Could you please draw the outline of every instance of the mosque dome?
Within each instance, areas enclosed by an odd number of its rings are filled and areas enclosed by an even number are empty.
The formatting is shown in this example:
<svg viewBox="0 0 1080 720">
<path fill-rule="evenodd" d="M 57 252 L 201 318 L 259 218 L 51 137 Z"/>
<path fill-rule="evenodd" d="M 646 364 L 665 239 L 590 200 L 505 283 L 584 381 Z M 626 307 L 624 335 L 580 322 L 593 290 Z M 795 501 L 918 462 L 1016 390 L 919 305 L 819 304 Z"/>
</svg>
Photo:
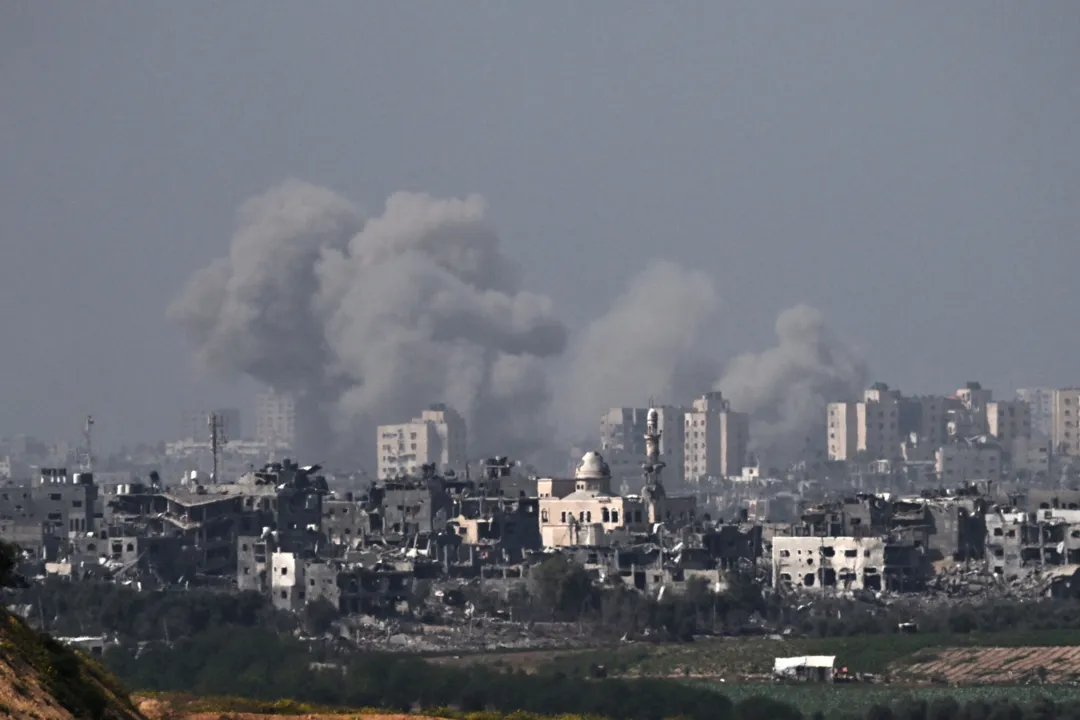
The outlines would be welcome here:
<svg viewBox="0 0 1080 720">
<path fill-rule="evenodd" d="M 610 478 L 611 474 L 609 466 L 600 454 L 594 451 L 586 452 L 576 470 L 575 479 L 599 479 Z"/>
</svg>

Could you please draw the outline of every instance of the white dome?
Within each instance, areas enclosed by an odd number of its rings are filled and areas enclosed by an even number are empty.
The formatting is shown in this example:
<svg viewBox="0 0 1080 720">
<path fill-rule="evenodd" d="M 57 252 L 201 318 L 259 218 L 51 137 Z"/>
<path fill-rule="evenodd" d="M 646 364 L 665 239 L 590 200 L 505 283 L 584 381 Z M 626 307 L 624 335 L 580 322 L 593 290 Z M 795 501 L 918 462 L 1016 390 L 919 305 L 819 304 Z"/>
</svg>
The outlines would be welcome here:
<svg viewBox="0 0 1080 720">
<path fill-rule="evenodd" d="M 611 475 L 609 466 L 598 452 L 591 451 L 584 454 L 578 466 L 575 475 L 575 479 L 598 479 L 607 478 Z"/>
</svg>

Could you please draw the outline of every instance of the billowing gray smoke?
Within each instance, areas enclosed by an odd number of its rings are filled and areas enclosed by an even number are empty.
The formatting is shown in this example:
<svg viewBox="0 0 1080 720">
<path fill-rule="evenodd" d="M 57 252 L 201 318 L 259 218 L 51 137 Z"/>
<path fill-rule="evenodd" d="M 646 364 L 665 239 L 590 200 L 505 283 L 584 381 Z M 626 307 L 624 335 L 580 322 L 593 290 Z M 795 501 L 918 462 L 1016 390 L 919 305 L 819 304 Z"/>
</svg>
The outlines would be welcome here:
<svg viewBox="0 0 1080 720">
<path fill-rule="evenodd" d="M 812 447 L 823 444 L 824 436 L 825 409 L 828 402 L 855 399 L 866 385 L 868 374 L 866 365 L 849 346 L 841 342 L 830 333 L 821 312 L 804 304 L 782 311 L 776 322 L 777 345 L 759 354 L 746 354 L 732 358 L 716 386 L 731 400 L 734 409 L 750 413 L 752 449 L 758 451 L 770 463 L 779 464 L 797 459 L 808 444 Z"/>
<path fill-rule="evenodd" d="M 713 282 L 701 272 L 686 269 L 672 262 L 656 261 L 631 280 L 625 292 L 615 299 L 608 312 L 588 325 L 574 341 L 568 373 L 559 378 L 556 406 L 562 435 L 577 439 L 595 434 L 599 417 L 609 407 L 644 406 L 652 396 L 658 404 L 680 404 L 703 392 L 715 378 L 715 366 L 702 354 L 702 341 L 719 317 L 720 301 Z"/>
<path fill-rule="evenodd" d="M 182 327 L 204 365 L 220 371 L 249 375 L 279 390 L 298 393 L 303 401 L 302 424 L 313 432 L 298 440 L 299 452 L 359 459 L 371 468 L 376 424 L 406 421 L 431 402 L 445 402 L 464 414 L 479 452 L 504 452 L 526 457 L 551 437 L 545 423 L 549 392 L 543 359 L 563 353 L 567 334 L 549 299 L 521 291 L 516 270 L 501 254 L 497 237 L 487 221 L 484 200 L 475 196 L 460 200 L 437 200 L 425 195 L 398 193 L 389 198 L 381 215 L 365 220 L 351 203 L 327 190 L 293 180 L 243 205 L 229 254 L 195 275 L 168 313 Z"/>
<path fill-rule="evenodd" d="M 547 298 L 522 291 L 518 273 L 502 254 L 481 197 L 441 201 L 422 194 L 395 193 L 379 216 L 366 219 L 350 202 L 323 188 L 293 180 L 245 203 L 228 254 L 194 275 L 168 313 L 181 326 L 205 368 L 250 376 L 276 389 L 299 395 L 298 450 L 304 457 L 358 461 L 373 470 L 376 424 L 407 421 L 432 402 L 445 402 L 467 417 L 472 456 L 498 453 L 529 460 L 556 447 L 552 419 L 558 417 L 562 439 L 596 435 L 599 414 L 613 406 L 686 402 L 715 384 L 717 364 L 703 352 L 702 339 L 717 337 L 720 301 L 709 277 L 667 262 L 652 263 L 577 339 L 566 371 L 558 377 L 553 414 L 547 362 L 565 351 L 568 334 Z M 866 369 L 851 350 L 831 337 L 819 312 L 800 305 L 781 314 L 777 322 L 778 346 L 762 353 L 734 358 L 716 384 L 739 410 L 752 413 L 752 442 L 771 460 L 787 459 L 821 433 L 825 402 L 855 396 L 866 383 Z"/>
</svg>

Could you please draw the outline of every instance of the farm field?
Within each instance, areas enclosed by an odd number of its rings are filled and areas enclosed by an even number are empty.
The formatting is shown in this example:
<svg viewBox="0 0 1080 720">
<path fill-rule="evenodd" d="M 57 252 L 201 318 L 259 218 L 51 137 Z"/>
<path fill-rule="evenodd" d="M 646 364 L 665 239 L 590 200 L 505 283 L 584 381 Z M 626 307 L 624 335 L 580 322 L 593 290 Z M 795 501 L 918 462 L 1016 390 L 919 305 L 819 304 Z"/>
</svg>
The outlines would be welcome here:
<svg viewBox="0 0 1080 720">
<path fill-rule="evenodd" d="M 900 676 L 911 681 L 938 680 L 965 685 L 993 683 L 998 684 L 1020 683 L 1034 681 L 1051 684 L 1080 683 L 1080 646 L 1060 647 L 984 648 L 945 648 L 920 652 L 900 671 Z"/>
<path fill-rule="evenodd" d="M 976 700 L 993 701 L 1007 699 L 1022 706 L 1029 705 L 1040 697 L 1048 697 L 1059 703 L 1080 700 L 1080 687 L 1062 686 L 1049 687 L 1027 686 L 931 687 L 916 688 L 891 685 L 813 685 L 733 684 L 709 682 L 708 686 L 735 701 L 754 696 L 765 697 L 795 706 L 806 716 L 819 711 L 828 717 L 844 714 L 862 715 L 876 705 L 894 707 L 908 699 L 929 703 L 941 699 L 950 699 L 962 704 Z"/>
<path fill-rule="evenodd" d="M 958 673 L 958 682 L 1015 683 L 1046 666 L 1048 681 L 1065 682 L 1071 679 L 1070 663 L 1074 661 L 1080 678 L 1080 651 L 1072 661 L 1073 646 L 1080 647 L 1080 631 L 1041 631 L 1035 632 L 955 635 L 889 635 L 794 639 L 738 638 L 700 639 L 694 643 L 672 644 L 631 643 L 608 649 L 523 652 L 432 658 L 433 662 L 472 664 L 479 663 L 528 671 L 559 671 L 586 675 L 594 665 L 602 665 L 609 676 L 639 676 L 723 679 L 732 682 L 760 680 L 770 675 L 775 657 L 806 655 L 836 655 L 837 665 L 858 673 L 887 674 L 899 681 L 922 682 L 941 678 L 940 670 L 962 659 L 967 664 L 999 669 L 999 673 Z M 976 663 L 966 661 L 975 648 L 986 652 Z M 1059 657 L 1051 669 L 1040 657 Z M 1050 653 L 1046 649 L 1061 648 Z"/>
</svg>

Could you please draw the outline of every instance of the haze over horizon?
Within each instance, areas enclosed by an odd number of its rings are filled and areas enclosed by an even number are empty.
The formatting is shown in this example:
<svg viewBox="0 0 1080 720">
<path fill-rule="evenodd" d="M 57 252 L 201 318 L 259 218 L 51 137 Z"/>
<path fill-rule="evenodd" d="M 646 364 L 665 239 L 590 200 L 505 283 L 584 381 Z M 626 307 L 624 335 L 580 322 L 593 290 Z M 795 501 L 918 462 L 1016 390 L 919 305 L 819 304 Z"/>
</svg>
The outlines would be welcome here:
<svg viewBox="0 0 1080 720">
<path fill-rule="evenodd" d="M 306 368 L 325 380 L 325 393 L 352 388 L 343 405 L 359 423 L 401 395 L 369 395 L 370 349 L 419 363 L 415 334 L 389 344 L 386 313 L 360 313 L 396 290 L 367 253 L 429 238 L 410 221 L 479 223 L 453 240 L 471 248 L 479 237 L 495 268 L 516 266 L 520 275 L 485 275 L 452 259 L 434 263 L 411 249 L 404 277 L 445 282 L 444 295 L 424 300 L 429 314 L 458 298 L 456 320 L 475 318 L 458 362 L 489 371 L 456 393 L 492 413 L 542 393 L 554 403 L 548 422 L 639 388 L 683 394 L 712 383 L 760 411 L 779 438 L 806 405 L 784 403 L 761 388 L 795 387 L 807 398 L 877 379 L 908 392 L 945 392 L 973 379 L 1008 397 L 1017 386 L 1079 384 L 1075 268 L 1080 266 L 1080 87 L 1072 77 L 1080 59 L 1080 7 L 1074 3 L 959 2 L 939 5 L 840 2 L 763 4 L 687 3 L 672 9 L 644 3 L 443 4 L 297 4 L 242 1 L 108 5 L 12 2 L 0 6 L 0 168 L 1 316 L 8 335 L 0 432 L 75 437 L 92 411 L 103 446 L 174 436 L 183 408 L 248 404 L 253 385 L 230 373 L 260 374 L 250 355 L 216 355 L 219 378 L 201 375 L 181 327 L 166 320 L 166 309 L 189 294 L 191 278 L 243 241 L 234 214 L 251 199 L 302 186 L 341 220 L 311 248 L 337 250 L 341 260 L 319 286 L 329 298 L 318 339 L 340 338 L 333 362 Z M 221 325 L 224 305 L 185 314 L 188 330 Z M 639 311 L 655 311 L 657 337 L 626 333 Z M 641 363 L 588 364 L 612 344 Z M 258 218 L 280 219 L 290 202 L 280 196 Z M 250 271 L 282 280 L 289 272 L 255 262 Z M 791 362 L 809 347 L 821 363 Z M 516 438 L 533 430 L 492 425 Z M 381 234 L 369 232 L 371 217 L 386 220 Z M 280 237 L 308 237 L 306 225 Z"/>
</svg>

